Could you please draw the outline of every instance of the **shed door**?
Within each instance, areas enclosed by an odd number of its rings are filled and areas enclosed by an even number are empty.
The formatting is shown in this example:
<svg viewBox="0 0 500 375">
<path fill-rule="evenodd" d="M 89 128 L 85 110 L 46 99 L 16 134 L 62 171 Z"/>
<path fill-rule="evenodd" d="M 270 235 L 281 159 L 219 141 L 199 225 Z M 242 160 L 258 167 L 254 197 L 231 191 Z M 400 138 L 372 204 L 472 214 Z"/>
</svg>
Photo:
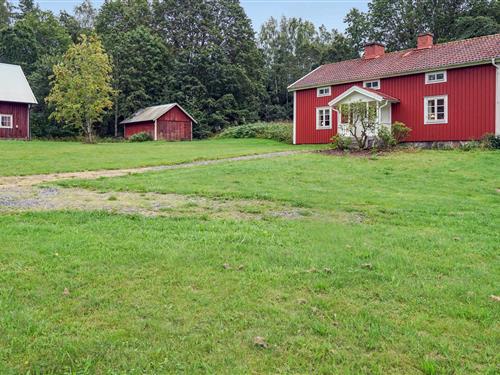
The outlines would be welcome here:
<svg viewBox="0 0 500 375">
<path fill-rule="evenodd" d="M 189 121 L 158 120 L 157 125 L 158 139 L 169 140 L 191 140 L 191 122 Z"/>
</svg>

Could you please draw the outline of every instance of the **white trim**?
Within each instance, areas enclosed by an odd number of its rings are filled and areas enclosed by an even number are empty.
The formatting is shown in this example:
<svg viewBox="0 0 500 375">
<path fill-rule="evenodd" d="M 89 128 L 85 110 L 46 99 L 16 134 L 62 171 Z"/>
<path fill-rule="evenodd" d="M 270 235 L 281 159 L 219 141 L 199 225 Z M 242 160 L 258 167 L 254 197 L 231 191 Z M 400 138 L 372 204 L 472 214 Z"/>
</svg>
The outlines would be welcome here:
<svg viewBox="0 0 500 375">
<path fill-rule="evenodd" d="M 191 123 L 191 128 L 190 139 L 192 142 L 193 136 L 193 123 L 191 120 L 190 125 Z"/>
<path fill-rule="evenodd" d="M 296 135 L 296 128 L 297 118 L 296 120 L 297 114 L 297 97 L 296 99 L 297 94 L 295 90 L 293 93 L 293 143 L 294 145 L 297 144 Z"/>
<path fill-rule="evenodd" d="M 381 75 L 380 74 L 379 79 L 386 78 L 405 76 L 412 75 L 436 71 L 436 69 L 447 70 L 459 68 L 477 66 L 489 64 L 491 63 L 491 59 L 489 58 L 485 60 L 480 60 L 475 62 L 456 64 L 433 68 L 425 69 L 420 69 L 411 71 L 399 72 L 398 73 Z M 294 84 L 298 82 L 315 71 L 309 73 L 305 76 L 286 88 L 291 92 L 294 91 L 298 91 L 310 89 L 329 85 L 332 86 L 349 83 L 358 82 L 360 81 L 360 78 L 348 80 L 332 81 L 307 85 L 296 88 L 291 88 Z M 368 76 L 366 80 L 371 80 Z"/>
<path fill-rule="evenodd" d="M 425 73 L 425 84 L 434 84 L 443 83 L 447 82 L 447 71 L 445 70 L 441 71 L 437 71 L 429 72 Z M 443 74 L 443 79 L 439 80 L 438 81 L 436 77 L 436 80 L 431 81 L 429 77 L 432 75 L 436 75 L 438 74 Z"/>
<path fill-rule="evenodd" d="M 318 87 L 316 91 L 317 91 L 317 97 L 324 97 L 331 96 L 331 86 L 321 86 L 323 87 Z M 327 88 L 328 92 L 326 93 L 320 93 L 320 90 L 326 90 Z"/>
<path fill-rule="evenodd" d="M 0 113 L 0 128 L 3 129 L 12 129 L 14 128 L 13 121 L 13 115 L 11 114 L 4 114 Z M 3 126 L 1 121 L 2 119 L 2 117 L 6 117 L 10 118 L 10 126 Z"/>
<path fill-rule="evenodd" d="M 374 90 L 380 90 L 381 85 L 380 80 L 381 79 L 376 79 L 378 80 L 373 80 L 365 81 L 363 82 L 363 86 L 364 88 L 368 88 Z M 367 87 L 367 84 L 372 84 L 374 83 L 377 82 L 377 86 L 376 88 L 372 87 Z"/>
<path fill-rule="evenodd" d="M 350 95 L 355 92 L 365 96 L 374 100 L 380 102 L 387 100 L 390 102 L 397 102 L 394 100 L 389 100 L 376 93 L 367 90 L 358 86 L 353 86 L 347 90 L 343 93 L 338 96 L 328 103 L 330 107 L 331 106 L 334 106 L 346 98 Z"/>
<path fill-rule="evenodd" d="M 157 124 L 157 120 L 155 120 L 154 123 L 154 140 L 157 141 L 158 139 L 158 133 Z"/>
<path fill-rule="evenodd" d="M 439 95 L 437 96 L 428 96 L 424 97 L 424 124 L 428 125 L 433 124 L 447 124 L 448 122 L 448 95 Z M 444 119 L 440 119 L 430 120 L 428 118 L 428 100 L 433 100 L 437 101 L 439 99 L 444 99 Z M 437 103 L 435 104 L 436 108 L 436 114 L 437 112 Z"/>
<path fill-rule="evenodd" d="M 325 130 L 332 129 L 332 108 L 330 107 L 317 107 L 316 110 L 316 130 Z M 329 115 L 329 122 L 330 122 L 329 126 L 320 126 L 319 123 L 320 115 L 320 111 L 328 111 Z"/>
<path fill-rule="evenodd" d="M 303 79 L 307 77 L 322 67 L 324 65 L 321 65 L 319 66 L 313 70 L 297 80 L 288 86 L 287 89 L 288 89 Z"/>
<path fill-rule="evenodd" d="M 495 117 L 495 135 L 500 136 L 500 65 L 496 63 L 496 59 L 492 59 L 492 63 L 496 68 L 496 96 Z"/>
</svg>

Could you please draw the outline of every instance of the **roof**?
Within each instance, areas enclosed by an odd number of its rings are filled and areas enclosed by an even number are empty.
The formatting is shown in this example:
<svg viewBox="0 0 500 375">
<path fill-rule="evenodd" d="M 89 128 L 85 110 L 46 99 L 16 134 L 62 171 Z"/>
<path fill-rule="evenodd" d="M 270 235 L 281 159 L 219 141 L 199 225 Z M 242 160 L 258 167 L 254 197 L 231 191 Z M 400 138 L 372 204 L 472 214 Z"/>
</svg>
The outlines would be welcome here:
<svg viewBox="0 0 500 375">
<path fill-rule="evenodd" d="M 316 87 L 323 85 L 346 83 L 415 73 L 453 67 L 491 63 L 492 59 L 500 57 L 500 34 L 492 35 L 433 45 L 431 48 L 419 49 L 410 49 L 394 52 L 386 53 L 378 58 L 370 59 L 359 58 L 321 66 L 288 87 L 290 91 Z"/>
<path fill-rule="evenodd" d="M 23 72 L 21 66 L 8 64 L 0 63 L 0 101 L 14 102 L 18 103 L 37 104 L 37 101 Z"/>
<path fill-rule="evenodd" d="M 149 107 L 140 110 L 135 113 L 129 118 L 121 122 L 120 124 L 128 124 L 142 122 L 152 121 L 156 121 L 160 117 L 169 111 L 176 106 L 182 111 L 195 123 L 197 123 L 195 119 L 185 110 L 177 103 L 171 103 L 167 104 Z"/>
<path fill-rule="evenodd" d="M 386 94 L 380 91 L 367 88 L 363 88 L 355 85 L 351 87 L 347 90 L 333 99 L 333 100 L 328 103 L 330 106 L 334 106 L 342 101 L 354 93 L 358 93 L 365 96 L 373 99 L 379 102 L 387 101 L 389 102 L 398 103 L 400 100 L 392 96 Z"/>
</svg>

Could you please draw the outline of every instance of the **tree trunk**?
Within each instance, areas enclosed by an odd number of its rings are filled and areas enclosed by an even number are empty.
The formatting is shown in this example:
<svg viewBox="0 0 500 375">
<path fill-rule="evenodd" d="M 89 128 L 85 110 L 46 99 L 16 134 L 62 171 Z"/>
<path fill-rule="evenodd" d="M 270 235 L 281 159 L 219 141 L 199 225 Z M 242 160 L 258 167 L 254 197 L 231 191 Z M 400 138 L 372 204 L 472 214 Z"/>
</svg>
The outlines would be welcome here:
<svg viewBox="0 0 500 375">
<path fill-rule="evenodd" d="M 118 136 L 118 99 L 116 99 L 115 106 L 115 110 L 114 127 L 114 135 L 116 139 Z"/>
<path fill-rule="evenodd" d="M 92 124 L 90 120 L 87 120 L 86 123 L 87 142 L 91 144 L 94 143 L 93 133 L 92 128 Z"/>
</svg>

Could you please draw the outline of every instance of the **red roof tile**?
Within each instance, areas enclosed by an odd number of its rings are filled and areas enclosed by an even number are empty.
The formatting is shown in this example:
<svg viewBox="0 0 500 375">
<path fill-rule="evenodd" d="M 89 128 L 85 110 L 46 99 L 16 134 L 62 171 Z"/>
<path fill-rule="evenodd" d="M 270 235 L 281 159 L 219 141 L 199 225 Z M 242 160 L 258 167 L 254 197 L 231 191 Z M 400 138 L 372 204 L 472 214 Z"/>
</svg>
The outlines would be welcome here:
<svg viewBox="0 0 500 375">
<path fill-rule="evenodd" d="M 388 53 L 374 59 L 365 59 L 361 58 L 321 66 L 296 82 L 289 86 L 289 90 L 295 90 L 324 85 L 360 81 L 385 77 L 402 75 L 414 72 L 433 70 L 448 67 L 479 63 L 486 63 L 492 59 L 500 56 L 500 34 L 492 35 L 445 43 L 435 45 L 431 48 L 417 50 L 411 49 Z"/>
</svg>

